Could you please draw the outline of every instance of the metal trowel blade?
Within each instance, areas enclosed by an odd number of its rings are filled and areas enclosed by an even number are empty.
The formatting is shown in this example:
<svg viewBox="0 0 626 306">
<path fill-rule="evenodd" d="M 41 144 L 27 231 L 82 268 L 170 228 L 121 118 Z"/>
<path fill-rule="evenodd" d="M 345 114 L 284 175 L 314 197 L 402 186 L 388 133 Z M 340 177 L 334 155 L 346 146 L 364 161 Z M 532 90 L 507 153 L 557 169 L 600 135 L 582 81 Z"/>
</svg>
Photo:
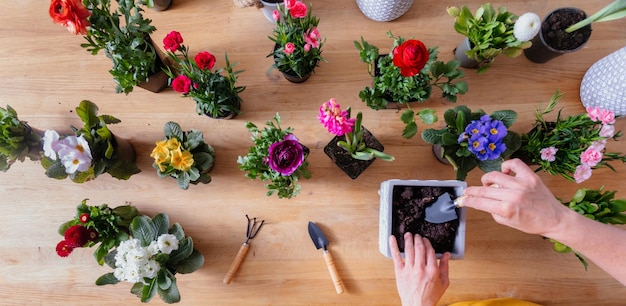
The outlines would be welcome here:
<svg viewBox="0 0 626 306">
<path fill-rule="evenodd" d="M 425 209 L 425 220 L 431 223 L 435 223 L 437 224 L 451 221 L 457 219 L 458 217 L 455 209 L 456 207 L 449 194 L 446 192 L 438 197 L 435 203 L 432 204 Z"/>
</svg>

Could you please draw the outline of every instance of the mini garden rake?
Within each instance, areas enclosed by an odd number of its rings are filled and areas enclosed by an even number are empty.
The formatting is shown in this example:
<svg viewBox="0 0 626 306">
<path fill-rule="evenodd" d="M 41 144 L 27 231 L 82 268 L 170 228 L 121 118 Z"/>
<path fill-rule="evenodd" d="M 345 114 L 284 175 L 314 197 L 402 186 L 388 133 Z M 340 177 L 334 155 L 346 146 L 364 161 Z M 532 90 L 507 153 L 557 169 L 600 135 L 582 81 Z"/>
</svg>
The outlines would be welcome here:
<svg viewBox="0 0 626 306">
<path fill-rule="evenodd" d="M 249 241 L 255 237 L 258 233 L 264 223 L 264 220 L 257 221 L 257 218 L 250 219 L 246 213 L 246 217 L 248 221 L 246 233 L 246 240 L 240 248 L 223 281 L 226 285 L 230 283 L 242 262 L 248 251 L 249 247 Z"/>
</svg>

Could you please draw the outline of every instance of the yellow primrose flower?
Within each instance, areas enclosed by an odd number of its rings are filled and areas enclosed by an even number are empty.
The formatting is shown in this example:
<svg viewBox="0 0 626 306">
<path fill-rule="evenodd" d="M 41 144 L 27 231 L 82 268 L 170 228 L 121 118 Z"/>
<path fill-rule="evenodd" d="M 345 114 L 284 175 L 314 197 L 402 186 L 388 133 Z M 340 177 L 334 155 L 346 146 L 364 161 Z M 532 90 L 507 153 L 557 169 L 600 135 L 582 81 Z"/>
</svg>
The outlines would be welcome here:
<svg viewBox="0 0 626 306">
<path fill-rule="evenodd" d="M 180 143 L 177 138 L 169 138 L 171 139 L 167 140 L 167 145 L 166 143 L 167 149 L 171 150 L 175 150 L 180 149 Z"/>
<path fill-rule="evenodd" d="M 150 157 L 157 159 L 161 158 L 166 158 L 170 154 L 168 149 L 167 146 L 167 142 L 164 140 L 156 142 L 157 143 L 155 147 L 150 155 Z"/>
<path fill-rule="evenodd" d="M 190 169 L 194 163 L 193 156 L 188 150 L 182 151 L 179 149 L 172 152 L 171 165 L 174 168 L 182 171 L 186 171 Z"/>
<path fill-rule="evenodd" d="M 155 162 L 159 168 L 161 172 L 165 172 L 168 164 L 171 162 L 171 159 L 169 155 L 168 156 L 164 157 L 159 157 L 159 156 L 155 158 Z M 169 154 L 169 150 L 168 153 Z"/>
</svg>

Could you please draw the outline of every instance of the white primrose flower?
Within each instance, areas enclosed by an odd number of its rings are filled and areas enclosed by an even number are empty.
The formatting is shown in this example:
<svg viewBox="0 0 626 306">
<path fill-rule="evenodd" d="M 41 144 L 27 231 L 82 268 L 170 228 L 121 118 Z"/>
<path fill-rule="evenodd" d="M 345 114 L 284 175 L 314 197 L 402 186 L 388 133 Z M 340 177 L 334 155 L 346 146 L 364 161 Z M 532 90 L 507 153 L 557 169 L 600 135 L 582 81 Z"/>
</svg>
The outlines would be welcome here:
<svg viewBox="0 0 626 306">
<path fill-rule="evenodd" d="M 53 160 L 57 160 L 57 152 L 59 149 L 59 135 L 56 131 L 52 130 L 46 130 L 44 134 L 43 143 L 43 145 L 44 155 L 49 158 Z"/>
<path fill-rule="evenodd" d="M 146 250 L 149 256 L 152 256 L 158 254 L 159 250 L 157 241 L 151 241 L 150 245 L 148 246 Z"/>
<path fill-rule="evenodd" d="M 159 270 L 160 270 L 160 266 L 155 260 L 150 259 L 144 267 L 143 276 L 148 278 L 152 278 L 156 277 Z"/>
<path fill-rule="evenodd" d="M 159 236 L 157 240 L 158 247 L 161 252 L 165 254 L 169 254 L 173 251 L 178 249 L 179 243 L 178 239 L 174 235 L 168 234 L 164 234 L 160 236 Z"/>
<path fill-rule="evenodd" d="M 532 12 L 528 12 L 520 16 L 515 23 L 514 28 L 514 35 L 516 39 L 522 42 L 528 41 L 535 37 L 538 33 L 541 27 L 541 21 L 538 15 Z"/>
<path fill-rule="evenodd" d="M 80 137 L 73 136 L 69 136 L 60 141 L 58 153 L 67 173 L 71 174 L 77 171 L 82 172 L 87 171 L 91 165 L 92 157 L 89 146 L 83 135 L 78 136 Z"/>
</svg>

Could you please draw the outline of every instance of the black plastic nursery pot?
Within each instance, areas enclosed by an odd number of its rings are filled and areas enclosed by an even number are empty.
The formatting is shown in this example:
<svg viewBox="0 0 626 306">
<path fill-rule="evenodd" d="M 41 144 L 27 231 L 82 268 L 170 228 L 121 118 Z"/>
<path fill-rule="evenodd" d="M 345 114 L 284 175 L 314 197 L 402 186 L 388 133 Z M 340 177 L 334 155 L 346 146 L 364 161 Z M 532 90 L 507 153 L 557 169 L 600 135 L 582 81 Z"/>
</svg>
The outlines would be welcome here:
<svg viewBox="0 0 626 306">
<path fill-rule="evenodd" d="M 324 151 L 329 158 L 345 173 L 351 178 L 354 179 L 358 178 L 376 159 L 366 160 L 362 160 L 354 159 L 349 152 L 337 145 L 337 142 L 345 139 L 345 137 L 336 136 L 324 147 Z M 375 149 L 382 152 L 384 150 L 384 146 L 366 129 L 362 127 L 364 131 L 363 135 L 363 139 L 367 147 Z"/>
</svg>

